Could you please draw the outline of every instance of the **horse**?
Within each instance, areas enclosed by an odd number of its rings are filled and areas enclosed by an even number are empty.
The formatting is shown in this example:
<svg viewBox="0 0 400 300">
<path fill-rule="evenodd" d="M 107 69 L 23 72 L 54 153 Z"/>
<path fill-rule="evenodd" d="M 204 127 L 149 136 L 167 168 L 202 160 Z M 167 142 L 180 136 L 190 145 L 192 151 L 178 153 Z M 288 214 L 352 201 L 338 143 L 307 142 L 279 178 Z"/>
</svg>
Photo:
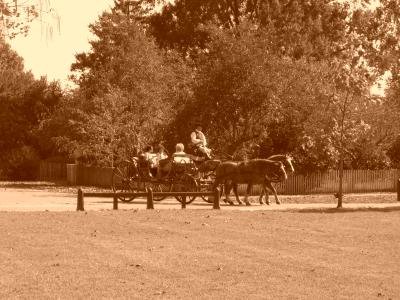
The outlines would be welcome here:
<svg viewBox="0 0 400 300">
<path fill-rule="evenodd" d="M 265 193 L 266 197 L 265 204 L 269 204 L 268 196 L 269 196 L 267 187 L 276 195 L 276 191 L 272 184 L 274 182 L 281 182 L 283 177 L 272 177 L 267 180 L 264 178 L 258 178 L 257 181 L 255 177 L 253 181 L 246 183 L 248 184 L 247 191 L 247 195 L 251 189 L 253 184 L 258 184 L 262 185 L 261 193 L 259 199 L 260 204 L 263 204 L 262 199 Z M 278 161 L 282 162 L 284 166 L 286 172 L 288 169 L 287 173 L 293 173 L 294 171 L 291 156 L 286 155 L 277 154 L 279 155 L 274 155 L 267 158 L 267 160 Z M 239 183 L 232 180 L 226 180 L 224 184 L 225 193 L 229 195 L 231 189 L 233 188 L 236 198 L 239 204 L 241 204 L 241 200 L 240 202 L 237 189 Z M 280 200 L 277 200 L 277 203 L 280 204 Z"/>
<path fill-rule="evenodd" d="M 232 205 L 234 204 L 229 198 L 229 194 L 231 187 L 229 184 L 233 185 L 237 202 L 242 204 L 238 196 L 237 189 L 237 185 L 240 183 L 248 184 L 245 197 L 245 201 L 246 205 L 250 205 L 248 198 L 251 188 L 254 183 L 261 183 L 264 190 L 268 187 L 274 192 L 275 198 L 277 203 L 280 203 L 275 188 L 271 185 L 271 181 L 275 178 L 279 178 L 280 180 L 287 179 L 287 175 L 283 163 L 279 161 L 275 161 L 264 159 L 253 159 L 248 161 L 238 162 L 234 162 L 230 161 L 221 163 L 216 170 L 216 178 L 214 184 L 214 188 L 221 184 L 225 184 L 225 193 L 226 197 L 225 201 Z"/>
<path fill-rule="evenodd" d="M 289 173 L 294 173 L 294 168 L 292 162 L 293 158 L 291 156 L 287 155 L 277 154 L 279 155 L 273 155 L 267 158 L 269 160 L 276 161 L 280 161 L 284 164 L 285 170 Z M 265 203 L 269 205 L 270 203 L 268 198 L 269 198 L 268 190 L 266 189 L 262 189 L 261 192 L 259 199 L 259 203 L 263 205 L 262 197 L 263 199 L 264 192 L 266 198 Z M 277 183 L 277 182 L 281 182 L 281 180 L 277 179 L 272 179 L 272 182 Z"/>
<path fill-rule="evenodd" d="M 279 155 L 274 155 L 270 156 L 267 158 L 268 160 L 277 161 L 281 161 L 284 165 L 286 171 L 286 167 L 292 174 L 295 171 L 292 163 L 293 159 L 291 156 L 282 154 L 277 154 Z"/>
<path fill-rule="evenodd" d="M 223 162 L 219 159 L 212 159 L 210 160 L 206 160 L 197 164 L 198 171 L 204 174 L 203 178 L 211 177 L 211 178 L 215 177 L 215 173 L 218 166 Z"/>
</svg>

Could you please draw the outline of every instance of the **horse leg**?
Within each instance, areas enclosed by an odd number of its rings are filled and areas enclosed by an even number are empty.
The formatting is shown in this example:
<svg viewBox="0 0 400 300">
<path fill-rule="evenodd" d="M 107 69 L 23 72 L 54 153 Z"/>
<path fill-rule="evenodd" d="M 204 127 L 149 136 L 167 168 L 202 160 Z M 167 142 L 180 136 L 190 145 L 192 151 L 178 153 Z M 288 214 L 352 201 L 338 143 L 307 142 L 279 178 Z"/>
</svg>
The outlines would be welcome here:
<svg viewBox="0 0 400 300">
<path fill-rule="evenodd" d="M 212 190 L 214 190 L 222 184 L 224 185 L 225 199 L 222 200 L 226 203 L 230 203 L 228 204 L 233 205 L 233 203 L 229 198 L 230 189 L 231 189 L 228 183 L 229 182 L 225 180 L 224 182 L 220 179 L 216 178 L 214 182 Z"/>
<path fill-rule="evenodd" d="M 248 200 L 248 195 L 250 194 L 252 186 L 252 183 L 248 183 L 247 189 L 246 192 L 245 198 L 244 200 L 246 205 L 249 206 L 251 205 L 249 201 Z"/>
<path fill-rule="evenodd" d="M 263 192 L 265 192 L 265 204 L 270 205 L 269 197 L 269 193 L 267 188 L 265 187 L 267 186 L 263 186 Z"/>
<path fill-rule="evenodd" d="M 270 189 L 274 194 L 275 200 L 276 200 L 276 204 L 281 204 L 280 200 L 278 198 L 276 190 L 273 186 L 271 182 L 269 180 L 265 180 L 264 185 Z"/>
<path fill-rule="evenodd" d="M 225 196 L 225 200 L 223 201 L 230 204 L 228 205 L 234 205 L 233 201 L 230 200 L 229 195 L 232 188 L 232 182 L 230 182 L 226 180 L 224 184 Z"/>
<path fill-rule="evenodd" d="M 233 190 L 237 201 L 239 205 L 242 205 L 243 204 L 240 199 L 239 197 L 238 190 L 238 185 L 235 181 L 233 184 Z"/>
<path fill-rule="evenodd" d="M 259 198 L 259 202 L 262 206 L 263 202 L 262 200 L 264 193 L 264 186 L 262 186 L 262 188 Z M 268 196 L 268 193 L 265 195 Z"/>
</svg>

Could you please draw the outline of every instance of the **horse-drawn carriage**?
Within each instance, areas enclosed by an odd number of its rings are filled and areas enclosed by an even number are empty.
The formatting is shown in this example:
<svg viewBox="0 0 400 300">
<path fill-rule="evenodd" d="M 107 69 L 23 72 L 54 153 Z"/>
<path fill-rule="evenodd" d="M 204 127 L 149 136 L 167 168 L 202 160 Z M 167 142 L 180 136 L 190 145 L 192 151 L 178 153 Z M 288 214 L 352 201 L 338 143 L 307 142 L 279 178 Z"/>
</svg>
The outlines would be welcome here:
<svg viewBox="0 0 400 300">
<path fill-rule="evenodd" d="M 291 161 L 291 157 L 286 155 L 274 155 L 266 159 L 257 159 L 248 161 L 240 162 L 225 161 L 216 159 L 197 162 L 193 160 L 185 161 L 177 161 L 172 158 L 168 158 L 160 161 L 156 176 L 152 174 L 149 162 L 145 160 L 136 158 L 129 161 L 124 161 L 116 166 L 113 171 L 112 184 L 114 192 L 124 193 L 145 192 L 150 186 L 155 193 L 153 197 L 155 201 L 160 201 L 166 198 L 166 196 L 160 196 L 156 192 L 188 192 L 211 191 L 218 186 L 222 186 L 221 193 L 224 188 L 226 192 L 226 197 L 224 201 L 233 205 L 233 202 L 229 200 L 229 193 L 232 187 L 233 187 L 238 204 L 243 204 L 239 199 L 237 188 L 237 184 L 247 184 L 247 188 L 245 200 L 246 205 L 250 205 L 247 198 L 253 184 L 261 184 L 263 188 L 259 200 L 260 204 L 263 204 L 262 199 L 264 193 L 266 196 L 265 204 L 269 204 L 268 195 L 268 189 L 272 191 L 275 197 L 276 203 L 281 203 L 278 199 L 276 190 L 271 183 L 275 182 L 280 182 L 287 179 L 286 171 L 293 173 L 294 169 Z M 124 196 L 120 195 L 119 199 L 124 202 L 131 202 L 135 196 Z M 196 198 L 196 196 L 185 197 L 185 203 L 192 203 Z M 214 199 L 210 199 L 206 196 L 202 196 L 202 200 L 212 203 Z M 180 203 L 184 200 L 183 196 L 174 196 Z"/>
<path fill-rule="evenodd" d="M 154 201 L 160 201 L 166 198 L 166 196 L 158 196 L 156 192 L 188 192 L 211 191 L 215 175 L 215 169 L 218 162 L 208 161 L 197 162 L 193 160 L 183 161 L 178 161 L 171 158 L 160 160 L 156 176 L 152 174 L 149 161 L 139 158 L 135 158 L 131 160 L 126 160 L 118 164 L 113 170 L 112 185 L 114 192 L 123 193 L 132 193 L 145 191 L 150 187 L 155 192 L 154 197 Z M 119 199 L 124 202 L 131 202 L 136 197 L 132 196 L 120 196 Z M 196 195 L 185 198 L 186 203 L 191 203 L 196 199 Z M 209 199 L 205 195 L 202 199 L 207 202 L 211 203 L 213 199 Z M 180 202 L 184 201 L 182 196 L 174 196 Z"/>
</svg>

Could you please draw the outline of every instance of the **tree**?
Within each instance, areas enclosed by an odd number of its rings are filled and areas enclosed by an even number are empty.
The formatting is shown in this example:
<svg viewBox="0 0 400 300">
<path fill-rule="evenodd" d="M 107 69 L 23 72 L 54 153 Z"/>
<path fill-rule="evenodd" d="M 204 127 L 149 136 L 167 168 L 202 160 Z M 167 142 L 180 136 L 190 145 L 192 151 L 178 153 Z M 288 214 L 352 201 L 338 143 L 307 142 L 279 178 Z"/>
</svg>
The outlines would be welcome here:
<svg viewBox="0 0 400 300">
<path fill-rule="evenodd" d="M 347 38 L 348 25 L 352 22 L 352 11 L 349 4 L 333 1 L 315 0 L 311 1 L 283 0 L 230 0 L 226 1 L 206 0 L 176 0 L 171 3 L 165 4 L 160 12 L 147 15 L 142 21 L 147 24 L 151 33 L 162 48 L 176 49 L 185 54 L 195 54 L 206 47 L 210 37 L 210 33 L 207 29 L 207 24 L 212 24 L 221 29 L 232 29 L 244 22 L 252 21 L 263 31 L 267 32 L 271 39 L 270 50 L 276 55 L 283 55 L 296 58 L 309 57 L 320 60 L 341 56 L 343 52 L 343 45 Z M 155 7 L 155 0 L 146 1 Z"/>
<path fill-rule="evenodd" d="M 313 109 L 320 90 L 324 90 L 321 78 L 321 71 L 317 63 L 309 63 L 304 60 L 296 61 L 290 58 L 283 59 L 270 53 L 268 36 L 260 34 L 252 24 L 243 24 L 232 30 L 221 31 L 215 28 L 211 41 L 207 46 L 208 51 L 200 56 L 196 63 L 197 69 L 193 91 L 193 98 L 180 113 L 171 131 L 177 134 L 169 140 L 187 141 L 193 123 L 201 121 L 206 129 L 212 145 L 220 151 L 236 154 L 240 157 L 250 157 L 255 155 L 265 157 L 278 152 L 294 152 L 301 140 L 303 133 L 302 124 Z"/>
<path fill-rule="evenodd" d="M 37 141 L 37 137 L 34 132 L 35 128 L 43 118 L 50 114 L 61 97 L 61 91 L 59 85 L 54 82 L 49 84 L 45 78 L 39 80 L 35 80 L 32 74 L 23 70 L 23 61 L 15 52 L 11 50 L 9 45 L 0 41 L 0 129 L 2 133 L 0 137 L 0 170 L 4 176 L 12 178 L 18 178 L 22 176 L 32 179 L 36 174 L 35 164 L 37 164 L 40 153 Z"/>
<path fill-rule="evenodd" d="M 352 67 L 340 61 L 329 63 L 326 68 L 325 77 L 325 86 L 324 91 L 325 97 L 322 97 L 318 103 L 319 107 L 310 118 L 306 128 L 310 141 L 317 140 L 323 137 L 325 141 L 325 145 L 333 155 L 332 156 L 338 165 L 339 173 L 338 198 L 338 208 L 342 207 L 343 193 L 343 172 L 345 161 L 351 161 L 354 157 L 354 149 L 371 131 L 371 127 L 367 113 L 370 109 L 370 104 L 371 98 L 369 92 L 370 84 L 362 68 Z"/>
<path fill-rule="evenodd" d="M 180 57 L 171 51 L 167 53 L 160 50 L 146 33 L 142 26 L 129 18 L 124 10 L 114 8 L 111 12 L 105 12 L 90 28 L 97 38 L 90 42 L 92 49 L 85 53 L 78 54 L 72 68 L 75 73 L 74 79 L 80 87 L 58 108 L 60 113 L 43 123 L 43 130 L 61 151 L 71 156 L 78 148 L 82 150 L 85 160 L 94 164 L 113 165 L 115 156 L 131 156 L 134 148 L 140 149 L 146 144 L 156 142 L 169 122 L 174 119 L 175 109 L 185 102 L 189 92 L 188 83 L 191 79 L 191 71 Z M 74 130 L 68 130 L 62 123 L 71 125 Z M 132 149 L 132 151 L 119 151 L 123 147 Z M 73 108 L 67 107 L 73 102 Z M 60 121 L 64 118 L 65 122 Z"/>
<path fill-rule="evenodd" d="M 50 0 L 29 0 L 25 1 L 11 0 L 0 0 L 0 37 L 7 37 L 11 39 L 20 34 L 27 35 L 29 31 L 29 24 L 35 19 L 39 18 L 42 26 L 45 29 L 46 37 L 51 37 L 53 30 L 54 21 L 56 22 L 58 29 L 59 27 L 60 19 L 56 11 L 51 6 Z"/>
</svg>

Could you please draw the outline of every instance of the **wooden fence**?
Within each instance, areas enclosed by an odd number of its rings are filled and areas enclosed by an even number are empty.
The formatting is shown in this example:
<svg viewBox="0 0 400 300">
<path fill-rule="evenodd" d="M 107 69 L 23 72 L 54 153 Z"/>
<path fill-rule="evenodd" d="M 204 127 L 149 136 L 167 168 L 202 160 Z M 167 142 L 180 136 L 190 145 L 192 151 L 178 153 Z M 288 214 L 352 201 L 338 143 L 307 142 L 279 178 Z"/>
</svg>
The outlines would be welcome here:
<svg viewBox="0 0 400 300">
<path fill-rule="evenodd" d="M 39 180 L 42 181 L 65 181 L 67 178 L 67 167 L 66 163 L 41 161 L 39 168 Z"/>
<path fill-rule="evenodd" d="M 80 165 L 71 164 L 41 163 L 40 174 L 41 180 L 67 180 L 70 185 L 95 186 L 108 188 L 111 187 L 112 177 L 112 168 L 107 168 L 91 167 Z M 400 177 L 400 170 L 393 169 L 391 170 L 344 170 L 343 191 L 347 193 L 378 192 L 395 192 L 397 188 L 397 182 Z M 308 175 L 290 175 L 287 181 L 276 185 L 279 194 L 293 195 L 333 193 L 338 191 L 339 173 L 335 169 L 324 173 L 315 173 Z M 254 194 L 259 194 L 259 186 L 252 189 Z M 243 193 L 246 186 L 240 186 L 239 191 Z"/>
<path fill-rule="evenodd" d="M 393 169 L 391 170 L 344 170 L 343 179 L 343 192 L 348 193 L 377 192 L 392 192 L 396 191 L 397 181 L 400 176 L 400 170 Z M 339 171 L 333 170 L 323 173 L 316 173 L 308 175 L 299 175 L 289 176 L 288 180 L 277 185 L 277 191 L 281 194 L 310 194 L 333 193 L 338 191 L 339 179 Z"/>
<path fill-rule="evenodd" d="M 110 188 L 112 184 L 112 180 L 113 168 L 105 168 L 85 166 L 81 165 L 69 164 L 67 166 L 67 180 L 68 184 L 72 185 L 95 186 L 101 187 Z"/>
</svg>

